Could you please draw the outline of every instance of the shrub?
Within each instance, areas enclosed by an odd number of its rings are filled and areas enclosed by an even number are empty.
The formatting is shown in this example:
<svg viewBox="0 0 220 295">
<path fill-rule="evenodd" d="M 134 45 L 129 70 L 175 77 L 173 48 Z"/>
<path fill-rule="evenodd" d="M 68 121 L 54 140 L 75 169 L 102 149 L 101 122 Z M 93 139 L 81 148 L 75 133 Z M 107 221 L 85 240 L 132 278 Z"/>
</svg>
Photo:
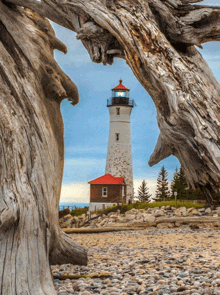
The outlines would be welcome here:
<svg viewBox="0 0 220 295">
<path fill-rule="evenodd" d="M 82 208 L 78 208 L 71 211 L 71 215 L 74 216 L 79 216 L 83 214 L 87 214 L 88 208 L 89 207 L 86 207 Z"/>
</svg>

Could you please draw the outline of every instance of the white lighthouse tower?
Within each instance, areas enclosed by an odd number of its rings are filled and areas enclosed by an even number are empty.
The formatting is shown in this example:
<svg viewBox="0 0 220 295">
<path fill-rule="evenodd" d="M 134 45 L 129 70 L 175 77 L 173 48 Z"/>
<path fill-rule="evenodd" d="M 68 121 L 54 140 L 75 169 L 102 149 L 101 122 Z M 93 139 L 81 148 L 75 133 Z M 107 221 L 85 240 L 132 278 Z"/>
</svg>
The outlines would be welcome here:
<svg viewBox="0 0 220 295">
<path fill-rule="evenodd" d="M 129 99 L 129 93 L 130 89 L 126 88 L 122 83 L 122 80 L 119 80 L 119 85 L 112 89 L 112 97 L 108 100 L 107 105 L 110 115 L 110 125 L 108 147 L 106 166 L 105 174 L 110 174 L 116 177 L 124 177 L 125 182 L 126 186 L 126 202 L 133 199 L 134 195 L 133 188 L 133 178 L 132 159 L 131 142 L 130 119 L 131 111 L 135 104 L 134 101 Z"/>
</svg>

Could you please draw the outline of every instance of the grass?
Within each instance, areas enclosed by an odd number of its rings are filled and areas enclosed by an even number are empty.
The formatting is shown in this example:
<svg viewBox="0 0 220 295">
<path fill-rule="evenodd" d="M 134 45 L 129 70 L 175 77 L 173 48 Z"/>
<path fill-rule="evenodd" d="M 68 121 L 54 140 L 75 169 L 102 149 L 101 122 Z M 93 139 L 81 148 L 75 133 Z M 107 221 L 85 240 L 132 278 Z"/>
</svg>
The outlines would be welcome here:
<svg viewBox="0 0 220 295">
<path fill-rule="evenodd" d="M 147 210 L 149 208 L 153 208 L 157 207 L 162 208 L 160 207 L 167 206 L 176 207 L 176 202 L 171 200 L 171 201 L 154 202 L 152 203 L 140 202 L 138 201 L 132 204 L 126 205 L 120 205 L 119 208 L 120 212 L 123 213 L 124 213 L 134 208 L 137 209 L 143 209 Z M 185 206 L 187 208 L 192 208 L 190 207 L 197 208 L 201 208 L 205 207 L 205 204 L 201 203 L 195 203 L 191 201 L 177 201 L 177 208 Z M 114 207 L 109 207 L 105 210 L 108 210 Z"/>
</svg>

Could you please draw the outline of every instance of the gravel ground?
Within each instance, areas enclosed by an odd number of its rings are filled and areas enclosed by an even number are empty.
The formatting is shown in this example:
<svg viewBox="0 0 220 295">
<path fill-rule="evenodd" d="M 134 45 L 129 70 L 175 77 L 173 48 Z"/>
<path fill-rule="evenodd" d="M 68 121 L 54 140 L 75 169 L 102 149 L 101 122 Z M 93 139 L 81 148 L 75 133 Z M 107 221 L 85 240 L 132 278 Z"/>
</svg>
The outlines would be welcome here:
<svg viewBox="0 0 220 295">
<path fill-rule="evenodd" d="M 90 234 L 72 234 L 71 237 L 83 245 L 88 251 L 89 262 L 87 266 L 74 266 L 70 264 L 52 266 L 53 273 L 59 276 L 65 273 L 76 274 L 89 274 L 94 273 L 99 274 L 108 273 L 110 277 L 104 278 L 81 278 L 77 280 L 63 280 L 55 279 L 55 287 L 58 295 L 77 294 L 82 295 L 97 294 L 114 295 L 119 294 L 123 295 L 132 294 L 159 294 L 163 295 L 170 294 L 186 294 L 199 295 L 220 294 L 220 230 L 218 229 L 201 227 L 197 230 L 190 229 L 189 226 L 182 226 L 181 228 L 167 229 L 150 228 L 145 230 L 112 233 Z"/>
</svg>

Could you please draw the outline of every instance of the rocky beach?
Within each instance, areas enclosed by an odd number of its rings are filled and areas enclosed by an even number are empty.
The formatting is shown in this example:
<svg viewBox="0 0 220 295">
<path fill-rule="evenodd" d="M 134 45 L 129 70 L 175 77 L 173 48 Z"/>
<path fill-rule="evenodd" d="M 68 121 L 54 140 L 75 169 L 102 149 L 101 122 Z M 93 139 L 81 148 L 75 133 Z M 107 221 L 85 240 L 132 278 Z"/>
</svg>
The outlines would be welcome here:
<svg viewBox="0 0 220 295">
<path fill-rule="evenodd" d="M 52 266 L 52 271 L 54 275 L 55 287 L 59 295 L 77 294 L 82 295 L 97 294 L 114 295 L 119 294 L 123 295 L 136 294 L 158 294 L 162 295 L 171 294 L 186 294 L 199 295 L 220 294 L 220 264 L 219 260 L 220 252 L 220 232 L 219 221 L 209 223 L 199 223 L 185 224 L 176 222 L 166 223 L 160 223 L 155 226 L 143 229 L 103 233 L 83 234 L 70 234 L 71 238 L 80 243 L 88 250 L 88 266 L 74 266 L 69 264 Z M 218 218 L 219 214 L 219 208 L 212 210 L 210 208 L 192 209 L 190 210 L 182 207 L 178 209 L 173 208 L 155 208 L 148 211 L 132 209 L 123 215 L 121 214 L 112 213 L 101 221 L 96 221 L 99 223 L 106 219 L 106 223 L 109 227 L 109 222 L 116 224 L 117 222 L 116 215 L 120 219 L 124 219 L 128 220 L 129 216 L 133 216 L 133 222 L 139 220 L 141 215 L 149 215 L 156 220 L 166 217 L 173 218 L 173 216 L 182 217 L 193 216 L 196 218 Z M 79 275 L 78 279 L 68 278 L 64 280 L 63 277 L 67 277 L 73 275 Z M 101 227 L 93 223 L 88 226 L 92 226 Z"/>
</svg>

